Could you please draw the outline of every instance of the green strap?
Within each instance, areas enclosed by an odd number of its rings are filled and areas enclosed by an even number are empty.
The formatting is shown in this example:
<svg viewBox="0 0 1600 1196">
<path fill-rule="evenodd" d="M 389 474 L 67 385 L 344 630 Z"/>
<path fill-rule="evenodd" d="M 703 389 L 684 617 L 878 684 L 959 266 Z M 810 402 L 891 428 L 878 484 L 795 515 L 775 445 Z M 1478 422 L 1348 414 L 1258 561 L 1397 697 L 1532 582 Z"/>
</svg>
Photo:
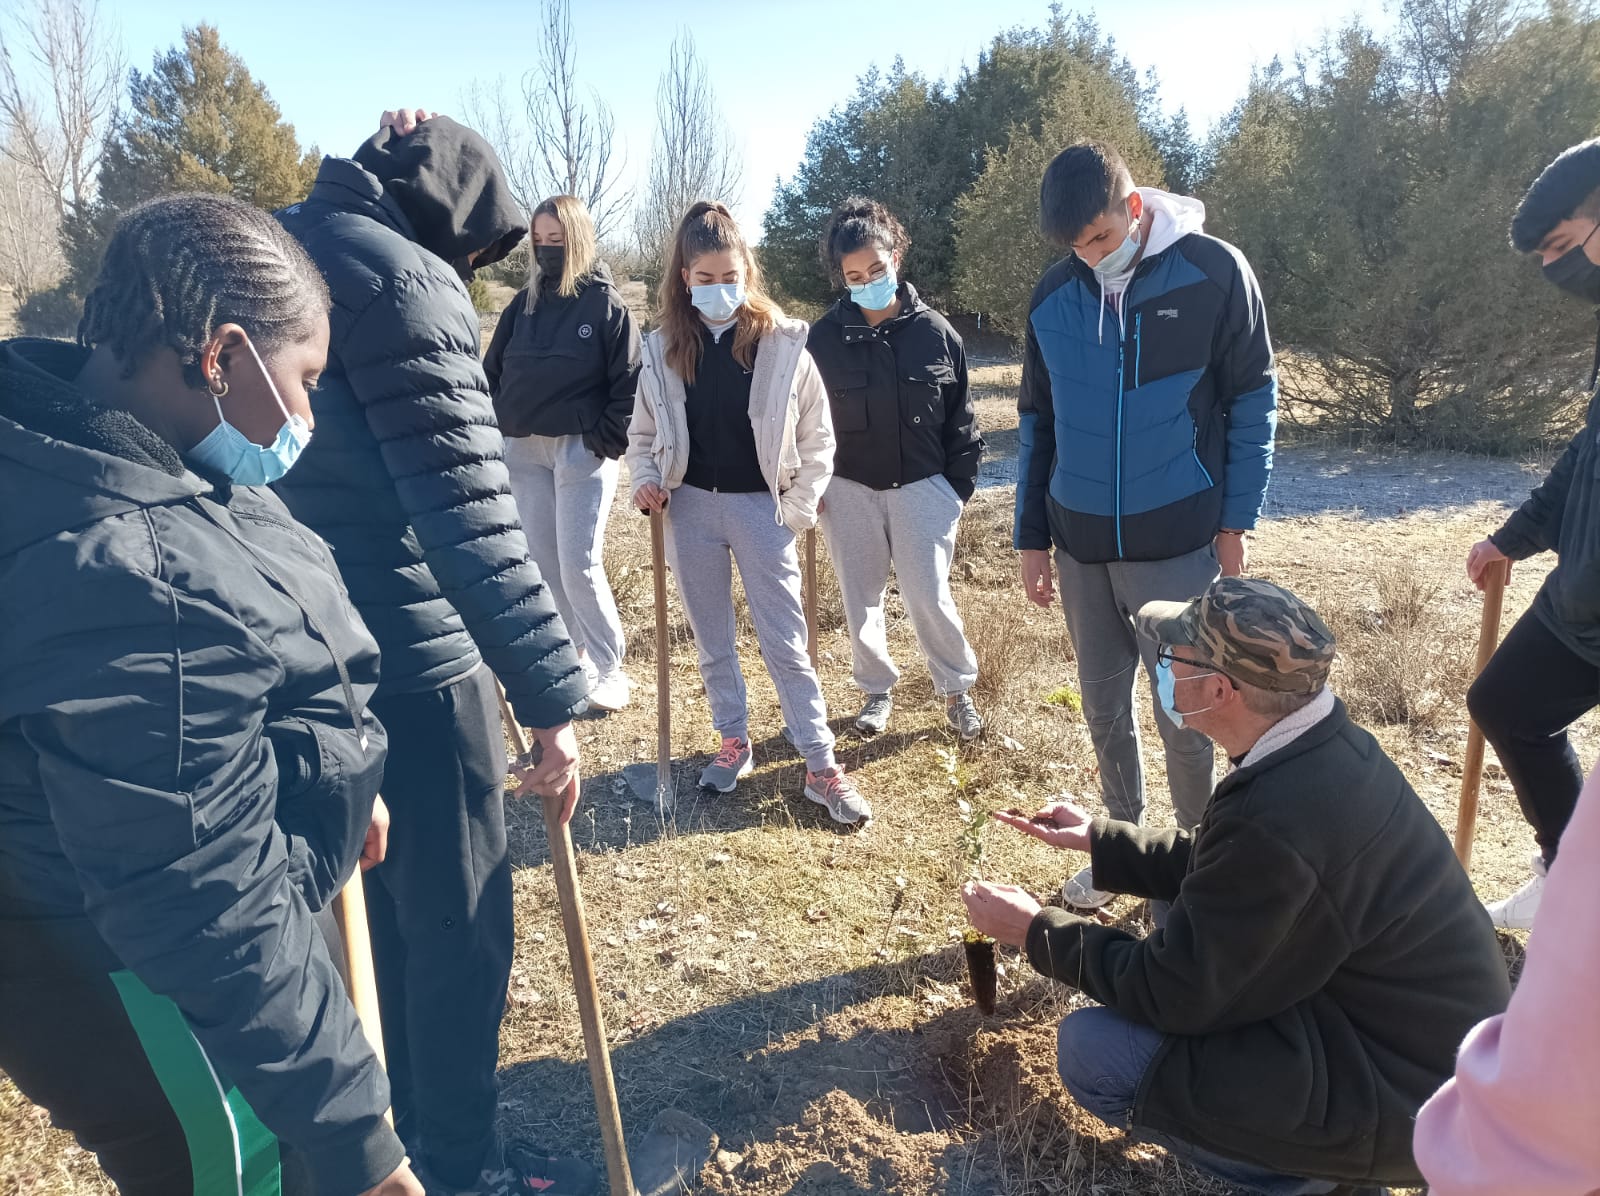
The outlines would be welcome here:
<svg viewBox="0 0 1600 1196">
<path fill-rule="evenodd" d="M 194 1196 L 282 1196 L 278 1141 L 257 1117 L 235 1087 L 226 1090 L 175 1003 L 150 991 L 133 973 L 125 970 L 110 974 L 130 1020 L 163 1091 L 182 1125 L 190 1155 Z"/>
</svg>

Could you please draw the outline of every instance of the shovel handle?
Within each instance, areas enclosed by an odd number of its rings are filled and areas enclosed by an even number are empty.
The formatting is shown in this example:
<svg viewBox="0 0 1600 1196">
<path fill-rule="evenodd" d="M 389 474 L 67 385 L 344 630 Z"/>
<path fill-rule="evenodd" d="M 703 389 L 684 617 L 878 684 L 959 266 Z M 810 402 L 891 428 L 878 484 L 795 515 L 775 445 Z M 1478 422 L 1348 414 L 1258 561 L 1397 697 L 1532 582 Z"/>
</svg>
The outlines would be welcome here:
<svg viewBox="0 0 1600 1196">
<path fill-rule="evenodd" d="M 674 791 L 671 770 L 670 666 L 667 619 L 667 594 L 664 537 L 664 511 L 653 511 L 650 515 L 652 565 L 654 596 L 658 739 L 657 754 L 657 799 Z"/>
<path fill-rule="evenodd" d="M 377 1058 L 380 1067 L 387 1068 L 364 892 L 363 876 L 359 866 L 334 899 L 334 911 L 342 942 L 350 999 L 368 1042 Z M 385 1118 L 393 1126 L 392 1110 L 386 1110 Z"/>
<path fill-rule="evenodd" d="M 1477 723 L 1469 718 L 1468 736 L 1463 763 L 1463 774 L 1454 847 L 1463 869 L 1469 870 L 1478 809 L 1481 778 L 1485 755 L 1485 737 Z M 1498 645 L 1505 590 L 1510 570 L 1510 561 L 1495 561 L 1485 568 L 1482 611 L 1474 677 L 1481 674 Z"/>
<path fill-rule="evenodd" d="M 810 663 L 814 672 L 818 665 L 817 586 L 817 556 L 816 533 L 815 528 L 806 530 L 805 541 L 805 577 L 804 610 Z"/>
</svg>

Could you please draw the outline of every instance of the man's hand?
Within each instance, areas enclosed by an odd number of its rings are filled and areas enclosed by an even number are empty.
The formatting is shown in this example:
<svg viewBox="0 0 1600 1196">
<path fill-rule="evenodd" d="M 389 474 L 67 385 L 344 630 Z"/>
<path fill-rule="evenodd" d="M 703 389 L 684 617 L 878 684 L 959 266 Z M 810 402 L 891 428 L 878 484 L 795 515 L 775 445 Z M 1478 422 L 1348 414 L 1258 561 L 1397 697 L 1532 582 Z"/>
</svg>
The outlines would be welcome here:
<svg viewBox="0 0 1600 1196">
<path fill-rule="evenodd" d="M 360 1196 L 425 1196 L 425 1190 L 405 1161 L 384 1180 Z"/>
<path fill-rule="evenodd" d="M 406 136 L 415 131 L 420 124 L 439 115 L 420 108 L 385 111 L 380 119 L 379 130 L 392 127 L 399 136 Z"/>
<path fill-rule="evenodd" d="M 533 794 L 543 798 L 559 798 L 563 799 L 562 823 L 569 821 L 577 804 L 579 753 L 575 732 L 569 722 L 551 729 L 533 729 L 532 762 L 522 769 L 515 794 L 519 797 Z"/>
<path fill-rule="evenodd" d="M 1022 582 L 1025 593 L 1029 600 L 1042 607 L 1049 608 L 1053 600 L 1053 575 L 1049 552 L 1045 550 L 1022 549 L 1020 553 Z"/>
<path fill-rule="evenodd" d="M 996 821 L 1021 831 L 1055 848 L 1089 852 L 1091 845 L 1091 816 L 1075 803 L 1057 800 L 1048 804 L 1031 816 L 1019 811 L 996 811 L 990 816 Z"/>
<path fill-rule="evenodd" d="M 1466 565 L 1467 576 L 1479 591 L 1483 591 L 1487 585 L 1486 573 L 1490 566 L 1501 561 L 1509 561 L 1509 558 L 1487 538 L 1475 544 L 1469 552 Z"/>
<path fill-rule="evenodd" d="M 360 870 L 364 872 L 383 862 L 386 855 L 390 818 L 386 805 L 380 797 L 375 797 L 371 819 L 359 861 Z"/>
<path fill-rule="evenodd" d="M 664 488 L 652 482 L 645 482 L 634 491 L 633 502 L 637 508 L 651 512 L 664 511 L 668 504 L 669 494 Z"/>
<path fill-rule="evenodd" d="M 1240 531 L 1225 531 L 1219 531 L 1214 540 L 1214 548 L 1222 577 L 1241 577 L 1248 566 L 1248 550 L 1247 533 Z"/>
<path fill-rule="evenodd" d="M 972 926 L 999 942 L 1025 949 L 1029 929 L 1034 918 L 1041 910 L 1040 904 L 1029 894 L 1018 886 L 977 881 L 966 883 L 961 892 Z"/>
</svg>

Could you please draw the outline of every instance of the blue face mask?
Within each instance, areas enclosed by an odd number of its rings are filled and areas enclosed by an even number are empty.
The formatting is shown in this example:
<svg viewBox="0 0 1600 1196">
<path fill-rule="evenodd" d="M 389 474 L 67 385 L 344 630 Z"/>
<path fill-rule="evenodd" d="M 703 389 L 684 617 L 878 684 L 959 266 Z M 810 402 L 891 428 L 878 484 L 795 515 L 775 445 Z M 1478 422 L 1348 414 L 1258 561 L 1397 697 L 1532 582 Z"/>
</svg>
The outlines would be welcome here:
<svg viewBox="0 0 1600 1196">
<path fill-rule="evenodd" d="M 227 421 L 221 409 L 219 396 L 212 394 L 219 418 L 218 426 L 187 453 L 196 462 L 228 477 L 237 485 L 258 486 L 269 484 L 282 478 L 295 463 L 311 439 L 311 432 L 303 417 L 289 412 L 252 343 L 247 341 L 247 346 L 286 421 L 271 446 L 258 446 Z"/>
<path fill-rule="evenodd" d="M 1211 706 L 1187 712 L 1180 712 L 1175 705 L 1175 678 L 1168 660 L 1158 660 L 1155 671 L 1157 694 L 1162 710 L 1175 726 L 1181 728 L 1185 726 L 1184 718 L 1210 710 Z M 1198 677 L 1217 675 L 1215 671 L 1192 675 Z"/>
<path fill-rule="evenodd" d="M 891 307 L 897 295 L 899 283 L 894 267 L 889 265 L 881 277 L 863 285 L 850 285 L 848 289 L 852 300 L 864 311 L 880 311 Z"/>
<path fill-rule="evenodd" d="M 744 283 L 740 282 L 733 284 L 712 284 L 692 286 L 690 290 L 692 303 L 710 323 L 717 324 L 724 323 L 733 318 L 745 301 L 746 293 Z"/>
<path fill-rule="evenodd" d="M 1140 247 L 1140 242 L 1137 236 L 1140 222 L 1132 218 L 1130 203 L 1130 227 L 1124 242 L 1105 256 L 1091 268 L 1102 279 L 1111 279 L 1119 277 L 1127 272 L 1132 265 Z"/>
</svg>

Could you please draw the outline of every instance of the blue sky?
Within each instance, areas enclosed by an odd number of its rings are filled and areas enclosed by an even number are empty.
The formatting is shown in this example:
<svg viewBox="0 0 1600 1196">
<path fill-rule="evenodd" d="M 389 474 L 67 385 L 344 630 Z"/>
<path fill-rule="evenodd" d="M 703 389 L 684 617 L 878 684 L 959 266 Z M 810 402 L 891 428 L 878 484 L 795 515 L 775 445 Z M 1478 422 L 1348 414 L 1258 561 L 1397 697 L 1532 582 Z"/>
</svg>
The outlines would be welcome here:
<svg viewBox="0 0 1600 1196">
<path fill-rule="evenodd" d="M 681 0 L 575 0 L 573 10 L 581 82 L 600 91 L 615 113 L 630 177 L 645 172 L 654 124 L 654 90 L 671 40 L 681 28 L 692 29 L 746 167 L 739 214 L 754 224 L 768 204 L 776 176 L 793 174 L 812 122 L 852 94 L 856 79 L 874 64 L 886 67 L 900 54 L 913 71 L 951 79 L 1003 28 L 1043 25 L 1050 15 L 1045 0 L 917 0 L 890 5 L 848 0 L 747 0 L 742 4 L 697 4 Z M 304 143 L 316 143 L 324 153 L 350 153 L 370 132 L 381 109 L 402 104 L 456 112 L 471 81 L 516 80 L 536 58 L 538 0 L 461 0 L 423 5 L 412 0 L 272 0 L 223 8 L 195 0 L 102 0 L 105 12 L 118 25 L 130 64 L 147 69 L 153 53 L 178 42 L 183 26 L 210 20 L 268 89 Z M 1243 92 L 1252 67 L 1293 53 L 1355 14 L 1383 29 L 1392 19 L 1381 0 L 1141 0 L 1097 7 L 1096 17 L 1138 69 L 1156 68 L 1167 108 L 1184 106 L 1202 129 L 1227 111 Z"/>
</svg>

